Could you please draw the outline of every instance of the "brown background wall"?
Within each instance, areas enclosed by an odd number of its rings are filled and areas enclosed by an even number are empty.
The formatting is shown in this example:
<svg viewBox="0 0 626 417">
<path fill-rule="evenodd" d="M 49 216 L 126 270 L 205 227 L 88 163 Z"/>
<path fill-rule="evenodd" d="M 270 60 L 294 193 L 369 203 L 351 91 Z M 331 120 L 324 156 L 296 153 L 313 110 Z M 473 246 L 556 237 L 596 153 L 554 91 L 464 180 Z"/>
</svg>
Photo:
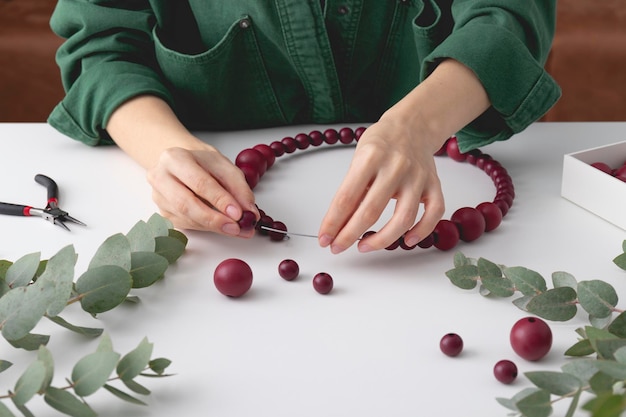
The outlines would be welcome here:
<svg viewBox="0 0 626 417">
<path fill-rule="evenodd" d="M 558 0 L 558 18 L 557 33 L 547 68 L 563 88 L 563 98 L 543 119 L 551 121 L 611 121 L 626 120 L 626 8 L 623 0 Z M 48 22 L 56 0 L 0 0 L 0 122 L 14 121 L 29 122 L 44 122 L 52 109 L 64 96 L 59 75 L 54 59 L 55 52 L 62 40 L 56 37 L 50 30 Z"/>
</svg>

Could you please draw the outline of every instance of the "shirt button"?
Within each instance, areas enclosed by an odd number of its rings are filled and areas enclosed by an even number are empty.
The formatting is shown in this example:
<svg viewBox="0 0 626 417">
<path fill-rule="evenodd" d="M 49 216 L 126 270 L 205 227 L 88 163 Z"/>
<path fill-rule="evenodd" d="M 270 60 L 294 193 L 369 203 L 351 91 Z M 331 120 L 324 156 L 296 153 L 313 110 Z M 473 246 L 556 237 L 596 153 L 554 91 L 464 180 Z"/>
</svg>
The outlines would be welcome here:
<svg viewBox="0 0 626 417">
<path fill-rule="evenodd" d="M 249 19 L 248 18 L 244 18 L 239 21 L 239 27 L 243 29 L 246 29 L 250 27 L 251 23 Z"/>
<path fill-rule="evenodd" d="M 343 5 L 338 8 L 338 13 L 342 15 L 345 15 L 349 13 L 349 8 L 347 6 Z"/>
</svg>

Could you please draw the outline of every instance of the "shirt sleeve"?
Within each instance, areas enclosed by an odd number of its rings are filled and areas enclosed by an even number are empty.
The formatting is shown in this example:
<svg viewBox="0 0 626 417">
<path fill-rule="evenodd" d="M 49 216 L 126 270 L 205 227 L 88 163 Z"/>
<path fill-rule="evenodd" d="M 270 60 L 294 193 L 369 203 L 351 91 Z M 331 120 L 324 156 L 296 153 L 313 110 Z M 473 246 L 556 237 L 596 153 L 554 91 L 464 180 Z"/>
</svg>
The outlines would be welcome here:
<svg viewBox="0 0 626 417">
<path fill-rule="evenodd" d="M 457 134 L 460 148 L 463 152 L 500 140 L 504 140 L 523 130 L 532 123 L 538 120 L 554 105 L 561 95 L 561 90 L 555 81 L 544 69 L 553 40 L 556 22 L 556 0 L 453 0 L 451 11 L 454 24 L 452 32 L 424 59 L 421 76 L 422 80 L 430 74 L 442 59 L 451 58 L 462 63 L 474 71 L 486 90 L 492 105 L 490 109 Z"/>
<path fill-rule="evenodd" d="M 158 71 L 151 34 L 155 19 L 147 0 L 126 0 L 122 1 L 100 0 L 60 0 L 51 18 L 51 28 L 58 35 L 67 39 L 57 52 L 57 60 L 66 94 L 63 100 L 53 110 L 48 119 L 49 124 L 64 134 L 89 145 L 113 143 L 104 129 L 113 111 L 126 100 L 141 94 L 152 94 L 160 97 L 169 103 L 173 101 Z"/>
</svg>

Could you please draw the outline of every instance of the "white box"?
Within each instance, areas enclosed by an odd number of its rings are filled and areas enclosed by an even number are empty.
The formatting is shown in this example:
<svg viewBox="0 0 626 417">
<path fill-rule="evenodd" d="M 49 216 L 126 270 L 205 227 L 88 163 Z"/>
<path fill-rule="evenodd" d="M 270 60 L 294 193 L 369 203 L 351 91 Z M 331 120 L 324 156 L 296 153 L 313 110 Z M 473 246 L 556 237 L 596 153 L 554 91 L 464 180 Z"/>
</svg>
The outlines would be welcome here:
<svg viewBox="0 0 626 417">
<path fill-rule="evenodd" d="M 622 229 L 626 230 L 626 183 L 590 165 L 596 162 L 604 162 L 614 169 L 620 167 L 626 160 L 626 141 L 564 155 L 561 196 L 582 207 L 596 215 L 614 224 Z"/>
</svg>

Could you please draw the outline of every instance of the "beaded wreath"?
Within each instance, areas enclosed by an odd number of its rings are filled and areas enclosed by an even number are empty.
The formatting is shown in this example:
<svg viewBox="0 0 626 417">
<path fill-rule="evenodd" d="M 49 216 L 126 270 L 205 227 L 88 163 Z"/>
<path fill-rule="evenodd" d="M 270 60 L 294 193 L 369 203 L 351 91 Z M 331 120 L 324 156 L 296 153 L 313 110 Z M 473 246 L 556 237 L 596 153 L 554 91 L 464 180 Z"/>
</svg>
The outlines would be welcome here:
<svg viewBox="0 0 626 417">
<path fill-rule="evenodd" d="M 449 220 L 443 219 L 439 221 L 431 234 L 414 246 L 407 246 L 402 237 L 385 249 L 389 250 L 400 248 L 410 250 L 418 246 L 425 249 L 433 246 L 440 250 L 446 251 L 456 246 L 460 240 L 467 242 L 474 241 L 484 233 L 496 229 L 512 205 L 515 195 L 513 182 L 506 169 L 489 155 L 477 149 L 464 153 L 460 152 L 456 138 L 452 136 L 446 142 L 434 156 L 447 156 L 458 162 L 466 162 L 479 168 L 489 175 L 496 189 L 495 198 L 489 202 L 483 202 L 474 207 L 462 207 L 455 211 Z M 339 130 L 329 128 L 323 132 L 315 130 L 308 134 L 302 133 L 273 142 L 268 145 L 262 144 L 241 151 L 236 158 L 235 163 L 242 171 L 250 188 L 254 189 L 265 172 L 274 165 L 277 157 L 325 144 L 330 145 L 341 144 L 348 145 L 358 140 L 367 128 L 361 127 L 354 129 L 345 127 Z M 256 229 L 259 234 L 268 235 L 271 240 L 281 241 L 289 234 L 285 224 L 272 218 L 259 208 L 260 218 L 257 222 L 253 212 L 244 212 L 239 224 L 242 229 Z M 369 231 L 362 236 L 363 238 L 375 232 Z M 275 229 L 274 231 L 265 228 Z"/>
</svg>

